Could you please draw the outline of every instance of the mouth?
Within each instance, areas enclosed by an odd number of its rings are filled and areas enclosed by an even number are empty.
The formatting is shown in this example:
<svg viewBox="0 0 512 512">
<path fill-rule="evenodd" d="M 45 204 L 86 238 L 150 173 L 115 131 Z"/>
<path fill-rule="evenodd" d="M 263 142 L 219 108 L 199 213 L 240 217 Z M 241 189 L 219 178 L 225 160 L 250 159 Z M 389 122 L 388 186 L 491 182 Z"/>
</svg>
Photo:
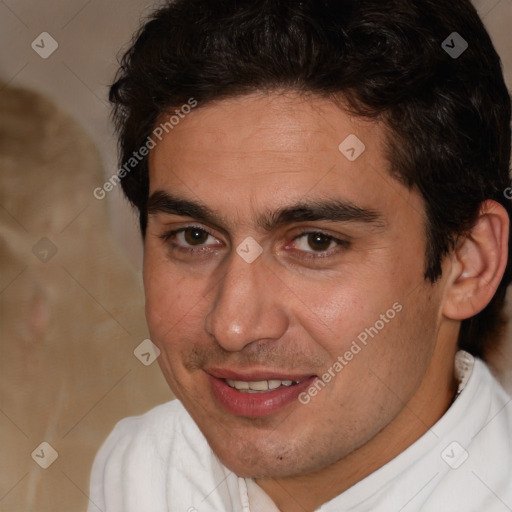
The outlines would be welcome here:
<svg viewBox="0 0 512 512">
<path fill-rule="evenodd" d="M 227 385 L 243 393 L 263 393 L 277 389 L 286 388 L 297 385 L 304 379 L 292 380 L 286 379 L 284 380 L 276 379 L 253 381 L 249 381 L 225 379 Z"/>
<path fill-rule="evenodd" d="M 217 403 L 226 411 L 237 416 L 252 418 L 260 418 L 269 416 L 280 411 L 294 402 L 300 405 L 297 397 L 311 385 L 317 377 L 309 375 L 296 376 L 280 375 L 259 375 L 254 373 L 250 375 L 242 375 L 226 370 L 208 370 L 206 373 L 212 393 Z"/>
</svg>

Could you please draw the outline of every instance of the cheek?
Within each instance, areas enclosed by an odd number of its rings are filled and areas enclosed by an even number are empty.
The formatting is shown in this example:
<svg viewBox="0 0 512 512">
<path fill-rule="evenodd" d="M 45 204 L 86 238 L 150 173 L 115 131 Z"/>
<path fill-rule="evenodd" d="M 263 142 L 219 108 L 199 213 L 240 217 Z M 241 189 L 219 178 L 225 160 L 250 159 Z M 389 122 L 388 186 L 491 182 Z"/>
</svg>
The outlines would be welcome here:
<svg viewBox="0 0 512 512">
<path fill-rule="evenodd" d="M 146 301 L 145 308 L 146 318 L 151 340 L 161 350 L 158 363 L 167 382 L 174 394 L 180 399 L 184 398 L 183 391 L 186 387 L 183 382 L 183 369 L 181 364 L 182 358 L 181 354 L 188 351 L 190 345 L 185 334 L 195 333 L 201 324 L 197 316 L 201 303 L 201 290 L 194 288 L 187 278 L 173 270 L 165 259 L 152 258 L 146 249 L 143 271 L 144 288 Z"/>
<path fill-rule="evenodd" d="M 423 304 L 426 288 L 413 283 L 417 291 L 411 292 L 410 276 L 392 276 L 391 272 L 386 279 L 384 271 L 372 276 L 354 272 L 338 280 L 316 286 L 302 287 L 296 286 L 294 291 L 301 300 L 301 307 L 296 312 L 299 322 L 317 346 L 321 347 L 327 364 L 326 371 L 331 368 L 337 377 L 334 381 L 339 382 L 331 391 L 343 383 L 344 388 L 351 389 L 350 382 L 361 381 L 362 372 L 368 372 L 365 379 L 372 393 L 378 391 L 371 386 L 372 382 L 378 388 L 383 386 L 374 373 L 395 386 L 396 367 L 408 368 L 417 365 L 418 354 L 423 355 L 431 349 L 431 341 L 435 336 L 435 312 L 423 308 L 420 312 L 415 304 Z M 332 367 L 340 356 L 342 366 Z M 418 318 L 422 318 L 422 326 L 418 326 Z"/>
<path fill-rule="evenodd" d="M 384 285 L 377 294 L 375 288 L 356 275 L 351 278 L 333 279 L 329 282 L 302 285 L 297 283 L 292 288 L 295 296 L 299 299 L 297 303 L 298 309 L 294 312 L 299 322 L 312 338 L 334 357 L 344 353 L 347 348 L 359 333 L 379 320 L 380 314 L 384 313 L 391 307 L 396 297 L 392 290 L 387 290 Z"/>
<path fill-rule="evenodd" d="M 185 317 L 188 312 L 197 304 L 200 297 L 200 291 L 191 286 L 190 280 L 170 268 L 169 263 L 162 258 L 153 257 L 148 249 L 146 249 L 143 271 L 144 288 L 146 303 L 146 318 L 151 334 L 157 339 L 175 325 L 179 325 L 180 319 Z"/>
</svg>

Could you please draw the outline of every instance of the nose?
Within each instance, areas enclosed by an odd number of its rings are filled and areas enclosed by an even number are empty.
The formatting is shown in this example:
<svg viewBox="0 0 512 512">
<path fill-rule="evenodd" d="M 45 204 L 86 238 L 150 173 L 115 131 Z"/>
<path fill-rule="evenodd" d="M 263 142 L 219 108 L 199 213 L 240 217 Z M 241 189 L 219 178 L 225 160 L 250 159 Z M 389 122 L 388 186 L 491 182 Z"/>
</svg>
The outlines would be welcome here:
<svg viewBox="0 0 512 512">
<path fill-rule="evenodd" d="M 276 340 L 282 337 L 288 327 L 289 322 L 285 305 L 280 299 L 282 296 L 283 284 L 262 261 L 261 257 L 249 264 L 234 252 L 226 263 L 221 279 L 207 297 L 211 300 L 211 308 L 205 319 L 205 329 L 225 350 L 233 352 L 240 351 L 251 343 L 262 340 Z"/>
</svg>

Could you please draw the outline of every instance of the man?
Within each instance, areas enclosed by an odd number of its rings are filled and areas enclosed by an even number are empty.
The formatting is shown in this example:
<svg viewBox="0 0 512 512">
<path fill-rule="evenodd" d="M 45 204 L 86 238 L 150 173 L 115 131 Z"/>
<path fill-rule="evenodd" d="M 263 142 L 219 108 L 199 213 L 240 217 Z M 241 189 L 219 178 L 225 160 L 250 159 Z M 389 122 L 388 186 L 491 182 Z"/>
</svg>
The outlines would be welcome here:
<svg viewBox="0 0 512 512">
<path fill-rule="evenodd" d="M 138 209 L 143 237 L 146 314 L 153 342 L 160 348 L 159 364 L 178 401 L 162 405 L 139 417 L 121 420 L 100 450 L 92 472 L 90 511 L 202 511 L 500 511 L 512 508 L 512 403 L 482 360 L 500 336 L 502 307 L 512 268 L 508 260 L 511 205 L 503 193 L 510 185 L 510 103 L 497 54 L 470 2 L 341 0 L 177 0 L 155 13 L 125 57 L 119 77 L 111 90 L 124 165 L 120 173 L 125 194 Z"/>
</svg>

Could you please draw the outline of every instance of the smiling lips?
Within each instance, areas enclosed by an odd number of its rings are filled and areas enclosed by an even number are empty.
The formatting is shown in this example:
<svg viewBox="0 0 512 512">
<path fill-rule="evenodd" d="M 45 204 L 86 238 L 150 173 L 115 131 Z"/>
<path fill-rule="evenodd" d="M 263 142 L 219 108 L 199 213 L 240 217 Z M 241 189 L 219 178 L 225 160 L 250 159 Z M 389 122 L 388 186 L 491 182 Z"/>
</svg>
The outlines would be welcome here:
<svg viewBox="0 0 512 512">
<path fill-rule="evenodd" d="M 278 389 L 281 387 L 288 387 L 300 383 L 300 379 L 298 380 L 280 380 L 276 379 L 255 381 L 246 381 L 226 379 L 226 383 L 231 387 L 236 389 L 241 392 L 254 393 L 263 392 L 271 390 Z"/>
<path fill-rule="evenodd" d="M 221 407 L 231 414 L 251 418 L 265 417 L 275 413 L 294 401 L 298 401 L 299 394 L 309 387 L 317 376 L 285 376 L 288 378 L 279 378 L 275 376 L 244 376 L 225 370 L 212 371 L 206 372 L 214 396 Z"/>
</svg>

